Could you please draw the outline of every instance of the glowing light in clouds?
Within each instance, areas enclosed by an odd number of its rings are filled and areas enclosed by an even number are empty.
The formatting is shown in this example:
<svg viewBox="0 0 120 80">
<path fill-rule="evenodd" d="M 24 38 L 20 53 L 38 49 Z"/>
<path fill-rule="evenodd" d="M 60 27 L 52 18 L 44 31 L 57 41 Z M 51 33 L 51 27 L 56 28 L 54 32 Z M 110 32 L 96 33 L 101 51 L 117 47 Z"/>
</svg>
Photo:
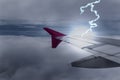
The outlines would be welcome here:
<svg viewBox="0 0 120 80">
<path fill-rule="evenodd" d="M 78 27 L 74 28 L 68 37 L 69 37 L 69 40 L 68 41 L 70 42 L 80 49 L 80 48 L 90 45 L 91 45 L 93 44 L 89 42 L 93 42 L 91 40 L 93 39 L 94 35 L 94 33 L 92 32 L 88 32 L 88 34 L 87 35 L 83 35 L 85 36 L 81 38 L 81 34 L 86 31 L 87 27 L 81 27 L 81 29 L 78 25 Z"/>
<path fill-rule="evenodd" d="M 90 7 L 90 11 L 94 13 L 96 17 L 96 18 L 90 21 L 89 20 L 90 28 L 88 29 L 86 29 L 86 27 L 79 26 L 73 30 L 72 31 L 70 35 L 71 39 L 69 39 L 70 42 L 80 47 L 80 48 L 86 46 L 90 45 L 93 43 L 91 41 L 94 35 L 92 29 L 98 26 L 97 23 L 95 23 L 100 17 L 100 16 L 97 11 L 98 10 L 94 10 L 95 3 L 96 4 L 97 4 L 101 2 L 101 0 L 97 0 L 95 1 L 87 4 L 87 5 L 80 7 L 81 14 L 85 13 L 84 12 L 84 9 Z M 86 34 L 88 35 L 85 35 Z"/>
</svg>

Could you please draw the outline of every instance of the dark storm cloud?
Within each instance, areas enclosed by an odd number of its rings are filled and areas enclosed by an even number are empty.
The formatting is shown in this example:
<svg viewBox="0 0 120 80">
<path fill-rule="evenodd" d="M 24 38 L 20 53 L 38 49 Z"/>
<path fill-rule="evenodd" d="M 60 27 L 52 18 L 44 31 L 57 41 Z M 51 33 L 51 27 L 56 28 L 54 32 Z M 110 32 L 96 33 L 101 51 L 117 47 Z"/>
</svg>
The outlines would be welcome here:
<svg viewBox="0 0 120 80">
<path fill-rule="evenodd" d="M 39 38 L 25 37 L 9 36 L 7 37 L 0 37 L 0 76 L 0 80 L 57 80 L 55 79 L 60 80 L 118 80 L 120 79 L 119 76 L 120 73 L 119 68 L 113 69 L 103 69 L 97 70 L 74 68 L 71 67 L 69 63 L 75 60 L 85 57 L 85 55 L 83 55 L 88 53 L 85 53 L 77 52 L 74 50 L 69 48 L 71 48 L 71 47 L 63 43 L 56 49 L 51 49 L 50 46 L 50 40 L 47 38 Z"/>
<path fill-rule="evenodd" d="M 16 0 L 18 1 L 14 0 L 9 1 L 5 0 L 1 0 L 0 14 L 0 18 L 7 19 L 16 19 L 14 20 L 19 19 L 23 19 L 23 20 L 25 19 L 34 21 L 34 20 L 40 23 L 50 23 L 50 24 L 66 22 L 65 23 L 69 22 L 68 23 L 72 21 L 77 21 L 78 19 L 78 22 L 80 17 L 79 12 L 80 14 L 79 8 L 81 4 L 82 6 L 82 2 L 83 3 L 89 2 L 89 0 L 84 1 L 76 0 L 72 1 L 74 0 L 67 0 L 63 1 L 57 0 Z"/>
<path fill-rule="evenodd" d="M 88 8 L 84 15 L 80 15 L 80 9 L 79 11 L 80 6 L 87 4 L 89 2 L 94 1 L 96 0 L 63 0 L 65 1 L 57 0 L 8 0 L 0 0 L 0 19 L 4 19 L 10 22 L 9 20 L 13 20 L 13 23 L 19 22 L 20 23 L 25 22 L 36 23 L 47 24 L 52 25 L 50 24 L 66 25 L 71 26 L 75 24 L 81 25 L 83 24 L 89 27 L 88 21 L 95 18 L 95 16 L 92 12 L 91 14 Z M 120 26 L 118 23 L 120 22 L 109 24 L 109 21 L 118 20 L 120 19 L 120 11 L 119 9 L 120 5 L 120 1 L 118 0 L 101 0 L 101 3 L 96 5 L 95 8 L 98 12 L 100 14 L 101 18 L 97 21 L 99 24 L 98 28 L 95 29 L 98 33 L 103 34 L 111 34 L 109 35 L 116 34 L 120 34 L 119 32 L 120 28 L 118 27 Z M 117 32 L 114 30 L 118 30 Z M 24 21 L 25 20 L 27 21 Z"/>
<path fill-rule="evenodd" d="M 89 18 L 91 15 L 92 14 L 82 15 L 80 17 L 80 14 L 79 7 L 88 3 L 95 0 L 67 0 L 63 1 L 59 0 L 16 0 L 0 0 L 0 18 L 11 19 L 23 19 L 34 20 L 38 20 L 47 22 L 47 21 L 52 23 L 52 21 L 64 21 L 68 22 L 80 20 L 80 21 L 85 18 Z M 101 2 L 96 8 L 99 12 L 102 18 L 108 19 L 119 18 L 120 14 L 119 16 L 120 11 L 118 10 L 119 4 L 119 0 L 101 0 Z M 94 16 L 93 14 L 92 16 Z"/>
<path fill-rule="evenodd" d="M 119 33 L 120 29 L 120 26 L 119 28 L 120 24 L 120 10 L 119 9 L 120 5 L 120 1 L 118 0 L 104 0 L 106 1 L 102 0 L 102 2 L 100 4 L 99 9 L 98 7 L 101 18 L 99 21 L 99 25 L 98 28 L 95 29 L 101 34 L 104 35 L 120 35 L 120 31 Z"/>
</svg>

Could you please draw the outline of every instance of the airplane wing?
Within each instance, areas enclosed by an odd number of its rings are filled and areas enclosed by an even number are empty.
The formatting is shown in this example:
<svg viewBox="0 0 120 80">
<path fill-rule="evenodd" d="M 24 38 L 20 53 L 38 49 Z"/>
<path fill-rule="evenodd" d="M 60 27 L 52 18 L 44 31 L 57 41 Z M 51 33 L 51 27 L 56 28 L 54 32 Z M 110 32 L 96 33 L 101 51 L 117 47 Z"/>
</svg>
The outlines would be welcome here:
<svg viewBox="0 0 120 80">
<path fill-rule="evenodd" d="M 73 67 L 77 67 L 92 68 L 107 68 L 116 67 L 120 67 L 120 40 L 116 39 L 106 38 L 100 37 L 96 37 L 94 40 L 98 42 L 100 42 L 100 44 L 96 44 L 84 47 L 82 49 L 87 51 L 93 54 L 92 57 L 90 56 L 87 57 L 77 61 L 73 62 L 72 65 Z"/>
<path fill-rule="evenodd" d="M 116 67 L 120 67 L 120 39 L 116 39 L 101 37 L 97 37 L 92 40 L 95 42 L 87 41 L 80 39 L 81 41 L 85 42 L 90 43 L 90 45 L 85 47 L 82 47 L 82 49 L 87 51 L 93 54 L 93 55 L 86 57 L 77 61 L 72 62 L 71 65 L 74 67 L 89 68 L 107 68 Z M 68 38 L 74 39 L 78 40 L 76 38 L 72 37 L 69 36 L 65 37 L 66 35 L 56 31 L 48 28 L 44 28 L 44 30 L 45 30 L 50 34 L 52 38 L 51 37 L 52 41 L 52 48 L 56 48 L 60 43 L 62 41 L 67 42 L 65 43 L 69 43 L 74 45 L 73 43 L 65 39 Z"/>
</svg>

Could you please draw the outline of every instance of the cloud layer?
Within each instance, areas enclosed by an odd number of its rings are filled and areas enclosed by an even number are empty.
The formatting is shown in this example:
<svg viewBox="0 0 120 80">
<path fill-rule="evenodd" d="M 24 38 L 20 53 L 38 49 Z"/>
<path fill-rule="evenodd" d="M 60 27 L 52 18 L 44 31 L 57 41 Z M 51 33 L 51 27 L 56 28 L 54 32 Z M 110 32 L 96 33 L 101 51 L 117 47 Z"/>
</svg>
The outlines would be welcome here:
<svg viewBox="0 0 120 80">
<path fill-rule="evenodd" d="M 79 52 L 73 49 L 74 48 L 69 45 L 65 45 L 67 44 L 63 43 L 56 49 L 51 49 L 50 46 L 50 41 L 49 39 L 44 37 L 39 38 L 25 37 L 10 36 L 6 37 L 0 37 L 0 60 L 0 80 L 49 80 L 47 79 L 52 80 L 88 80 L 118 80 L 120 79 L 119 76 L 120 73 L 119 68 L 111 69 L 105 69 L 97 70 L 74 68 L 70 66 L 70 63 L 75 60 L 77 60 L 86 56 L 87 54 L 86 52 L 82 52 L 82 51 Z"/>
</svg>

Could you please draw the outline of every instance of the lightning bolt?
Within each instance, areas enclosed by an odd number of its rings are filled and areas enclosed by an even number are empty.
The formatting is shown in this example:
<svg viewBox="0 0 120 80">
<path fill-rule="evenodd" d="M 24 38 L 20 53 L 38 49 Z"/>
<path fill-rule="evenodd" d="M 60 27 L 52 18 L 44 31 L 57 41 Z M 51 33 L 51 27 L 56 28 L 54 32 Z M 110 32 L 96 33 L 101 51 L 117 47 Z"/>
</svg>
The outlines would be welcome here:
<svg viewBox="0 0 120 80">
<path fill-rule="evenodd" d="M 93 20 L 89 21 L 90 26 L 91 27 L 87 30 L 82 34 L 81 33 L 81 37 L 82 37 L 90 31 L 92 31 L 92 29 L 98 26 L 97 23 L 95 23 L 98 19 L 99 21 L 100 16 L 97 11 L 98 10 L 94 10 L 95 3 L 96 4 L 97 4 L 101 2 L 101 0 L 99 0 L 92 2 L 87 4 L 87 5 L 80 7 L 80 9 L 81 13 L 79 14 L 83 14 L 84 13 L 84 9 L 90 6 L 92 8 L 90 9 L 92 13 L 93 12 L 95 14 L 96 18 Z"/>
</svg>

